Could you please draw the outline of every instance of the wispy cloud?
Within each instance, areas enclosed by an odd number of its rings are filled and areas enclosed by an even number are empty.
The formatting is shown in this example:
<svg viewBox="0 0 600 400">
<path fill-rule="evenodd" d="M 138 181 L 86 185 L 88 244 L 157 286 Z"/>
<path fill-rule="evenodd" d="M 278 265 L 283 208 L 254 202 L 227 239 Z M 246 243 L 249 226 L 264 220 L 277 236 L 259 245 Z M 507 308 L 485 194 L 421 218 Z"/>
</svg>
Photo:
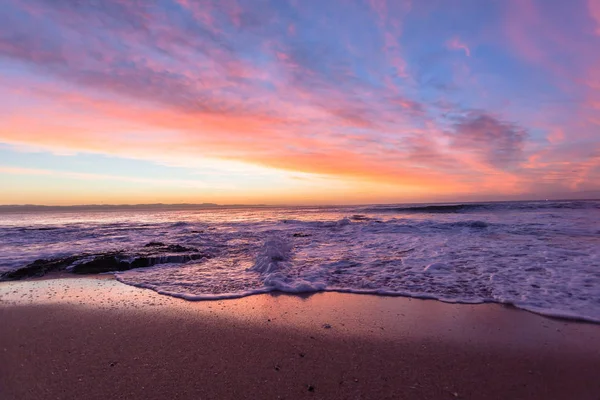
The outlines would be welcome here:
<svg viewBox="0 0 600 400">
<path fill-rule="evenodd" d="M 459 50 L 464 51 L 465 55 L 469 58 L 471 56 L 471 52 L 469 47 L 457 37 L 452 38 L 446 42 L 446 46 L 451 50 Z"/>
<path fill-rule="evenodd" d="M 595 159 L 585 152 L 599 147 L 600 121 L 596 116 L 600 99 L 599 17 L 597 0 L 547 4 L 537 0 L 510 0 L 492 8 L 474 5 L 441 12 L 436 2 L 370 0 L 357 2 L 326 0 L 321 2 L 228 0 L 222 1 L 166 0 L 160 3 L 119 0 L 96 2 L 78 1 L 4 0 L 0 23 L 0 94 L 4 94 L 0 111 L 0 142 L 36 146 L 54 151 L 107 153 L 168 163 L 174 160 L 196 166 L 193 160 L 204 159 L 338 178 L 405 188 L 430 194 L 537 190 L 540 180 L 563 191 L 568 169 L 577 170 L 577 187 L 594 186 Z M 462 52 L 469 60 L 446 50 Z"/>
<path fill-rule="evenodd" d="M 450 135 L 452 146 L 460 150 L 476 153 L 486 162 L 500 169 L 513 168 L 523 157 L 523 146 L 528 134 L 524 129 L 513 124 L 501 121 L 491 115 L 477 111 L 471 111 L 459 117 L 453 126 L 454 130 Z"/>
<path fill-rule="evenodd" d="M 591 17 L 596 21 L 596 34 L 600 36 L 600 1 L 598 0 L 588 0 L 588 4 Z"/>
</svg>

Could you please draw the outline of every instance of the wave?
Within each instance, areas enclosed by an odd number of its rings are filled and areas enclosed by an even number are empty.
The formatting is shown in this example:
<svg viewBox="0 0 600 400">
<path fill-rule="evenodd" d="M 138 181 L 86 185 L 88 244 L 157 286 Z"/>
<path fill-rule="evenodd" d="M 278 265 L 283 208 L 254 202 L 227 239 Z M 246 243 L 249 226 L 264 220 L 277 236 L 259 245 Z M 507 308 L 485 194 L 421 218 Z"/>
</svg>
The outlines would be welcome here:
<svg viewBox="0 0 600 400">
<path fill-rule="evenodd" d="M 435 205 L 415 206 L 397 207 L 383 206 L 364 209 L 365 212 L 380 213 L 380 212 L 385 213 L 456 213 L 479 210 L 490 208 L 487 204 L 453 204 L 449 205 Z"/>
<path fill-rule="evenodd" d="M 254 266 L 248 270 L 261 273 L 271 273 L 280 270 L 290 258 L 291 250 L 291 245 L 286 241 L 278 237 L 273 237 L 266 240 L 258 253 Z"/>
<path fill-rule="evenodd" d="M 484 221 L 478 220 L 468 220 L 466 221 L 460 221 L 448 223 L 436 224 L 438 227 L 442 227 L 443 228 L 448 227 L 452 228 L 456 227 L 463 228 L 461 227 L 472 228 L 486 228 L 492 225 Z M 497 225 L 499 224 L 494 224 Z"/>
<path fill-rule="evenodd" d="M 600 209 L 600 203 L 597 201 L 535 201 L 531 202 L 510 202 L 488 203 L 469 203 L 447 204 L 416 205 L 398 206 L 378 206 L 366 208 L 362 210 L 363 212 L 374 213 L 425 213 L 429 214 L 446 213 L 462 213 L 482 211 L 514 211 L 564 209 L 575 210 L 588 210 Z"/>
</svg>

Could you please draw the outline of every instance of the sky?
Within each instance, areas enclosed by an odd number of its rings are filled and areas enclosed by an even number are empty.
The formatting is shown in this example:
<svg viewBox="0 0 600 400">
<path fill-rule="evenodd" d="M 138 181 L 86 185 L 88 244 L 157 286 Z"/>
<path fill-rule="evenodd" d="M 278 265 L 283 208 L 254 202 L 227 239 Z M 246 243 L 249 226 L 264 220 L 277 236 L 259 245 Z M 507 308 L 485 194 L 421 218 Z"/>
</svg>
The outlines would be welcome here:
<svg viewBox="0 0 600 400">
<path fill-rule="evenodd" d="M 43 204 L 202 203 L 328 204 L 484 200 L 574 197 L 600 193 L 600 0 L 43 0 L 0 0 L 0 204 Z"/>
</svg>

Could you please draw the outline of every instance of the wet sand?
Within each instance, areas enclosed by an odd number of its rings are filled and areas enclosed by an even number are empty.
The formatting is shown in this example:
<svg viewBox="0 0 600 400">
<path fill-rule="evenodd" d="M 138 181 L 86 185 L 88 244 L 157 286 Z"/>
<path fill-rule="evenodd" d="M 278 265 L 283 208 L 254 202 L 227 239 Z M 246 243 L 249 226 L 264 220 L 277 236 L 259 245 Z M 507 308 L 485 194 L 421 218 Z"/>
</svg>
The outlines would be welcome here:
<svg viewBox="0 0 600 400">
<path fill-rule="evenodd" d="M 111 278 L 72 278 L 0 283 L 0 399 L 208 399 L 251 398 L 418 399 L 600 399 L 600 325 L 557 320 L 494 304 L 472 305 L 445 304 L 437 301 L 321 292 L 312 296 L 262 295 L 232 300 L 193 303 L 120 284 Z"/>
</svg>

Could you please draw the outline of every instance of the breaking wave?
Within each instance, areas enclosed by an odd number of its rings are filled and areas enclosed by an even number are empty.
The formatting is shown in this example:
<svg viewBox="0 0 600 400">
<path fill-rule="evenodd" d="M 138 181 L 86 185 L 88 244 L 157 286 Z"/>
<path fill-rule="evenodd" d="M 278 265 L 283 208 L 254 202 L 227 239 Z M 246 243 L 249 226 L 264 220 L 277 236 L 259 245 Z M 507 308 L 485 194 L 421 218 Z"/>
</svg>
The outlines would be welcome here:
<svg viewBox="0 0 600 400">
<path fill-rule="evenodd" d="M 362 211 L 372 213 L 420 213 L 431 214 L 481 212 L 508 211 L 524 211 L 553 210 L 569 209 L 572 210 L 595 210 L 600 209 L 600 205 L 595 201 L 537 201 L 533 202 L 511 202 L 477 203 L 443 204 L 419 205 L 397 206 L 378 206 L 366 208 Z"/>
</svg>

